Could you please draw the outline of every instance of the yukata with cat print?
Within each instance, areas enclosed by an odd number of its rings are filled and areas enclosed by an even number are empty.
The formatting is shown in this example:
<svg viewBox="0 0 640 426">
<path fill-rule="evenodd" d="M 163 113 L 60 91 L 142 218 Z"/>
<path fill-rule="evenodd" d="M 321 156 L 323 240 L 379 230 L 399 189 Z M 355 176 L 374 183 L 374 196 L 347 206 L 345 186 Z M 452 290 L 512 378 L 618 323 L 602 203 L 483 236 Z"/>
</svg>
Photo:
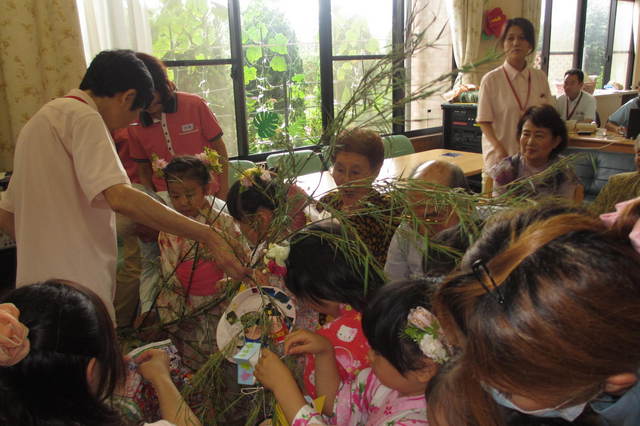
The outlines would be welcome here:
<svg viewBox="0 0 640 426">
<path fill-rule="evenodd" d="M 352 382 L 361 370 L 369 367 L 368 354 L 370 347 L 363 332 L 361 323 L 362 315 L 350 306 L 342 304 L 340 308 L 340 315 L 316 330 L 316 333 L 325 337 L 333 344 L 341 382 Z M 303 379 L 306 393 L 313 398 L 317 398 L 315 387 L 315 364 L 313 355 L 307 355 Z"/>
</svg>

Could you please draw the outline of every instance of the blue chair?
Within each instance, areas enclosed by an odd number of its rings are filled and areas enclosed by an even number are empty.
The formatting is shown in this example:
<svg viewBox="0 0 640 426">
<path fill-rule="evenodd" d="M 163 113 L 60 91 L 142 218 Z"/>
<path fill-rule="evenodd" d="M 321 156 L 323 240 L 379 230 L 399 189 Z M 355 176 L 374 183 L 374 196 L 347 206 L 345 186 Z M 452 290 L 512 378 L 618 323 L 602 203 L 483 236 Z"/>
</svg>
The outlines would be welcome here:
<svg viewBox="0 0 640 426">
<path fill-rule="evenodd" d="M 323 170 L 323 164 L 319 155 L 310 150 L 302 150 L 298 151 L 272 154 L 266 158 L 266 162 L 269 169 L 275 170 L 281 175 L 287 177 L 293 177 L 318 172 Z"/>
<path fill-rule="evenodd" d="M 413 154 L 415 151 L 411 142 L 407 136 L 403 135 L 390 135 L 382 138 L 385 150 L 385 158 L 392 158 L 400 156 L 409 154 Z"/>
<path fill-rule="evenodd" d="M 245 170 L 256 167 L 258 166 L 254 162 L 247 160 L 229 160 L 229 186 L 233 185 L 240 177 L 241 173 Z"/>
</svg>

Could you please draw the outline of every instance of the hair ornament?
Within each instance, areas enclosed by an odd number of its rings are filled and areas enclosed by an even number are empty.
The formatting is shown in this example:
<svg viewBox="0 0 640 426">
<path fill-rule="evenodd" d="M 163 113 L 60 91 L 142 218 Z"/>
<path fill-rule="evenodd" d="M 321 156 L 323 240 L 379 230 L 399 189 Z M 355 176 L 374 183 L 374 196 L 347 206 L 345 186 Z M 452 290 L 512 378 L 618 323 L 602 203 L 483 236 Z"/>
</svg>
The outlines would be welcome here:
<svg viewBox="0 0 640 426">
<path fill-rule="evenodd" d="M 19 314 L 19 310 L 11 303 L 0 304 L 0 366 L 5 367 L 12 366 L 18 363 L 28 355 L 30 348 L 30 343 L 28 337 L 29 329 L 18 320 Z"/>
<path fill-rule="evenodd" d="M 615 206 L 616 212 L 605 213 L 600 215 L 600 218 L 605 225 L 610 228 L 613 227 L 617 220 L 621 217 L 628 206 L 637 202 L 638 198 L 633 199 L 629 200 L 618 203 Z M 640 219 L 634 225 L 631 231 L 628 236 L 631 243 L 636 252 L 640 253 Z"/>
<path fill-rule="evenodd" d="M 168 162 L 162 158 L 160 158 L 157 154 L 153 153 L 151 156 L 151 164 L 153 173 L 156 177 L 160 178 L 164 178 L 164 169 L 168 164 Z"/>
<path fill-rule="evenodd" d="M 449 358 L 449 354 L 439 322 L 434 315 L 422 306 L 411 309 L 407 317 L 408 323 L 404 331 L 405 335 L 407 336 L 417 344 L 424 355 L 439 364 L 445 363 Z"/>
<path fill-rule="evenodd" d="M 194 156 L 204 163 L 210 173 L 220 174 L 222 171 L 222 165 L 220 162 L 220 157 L 219 153 L 215 150 L 208 147 L 205 147 L 203 152 Z"/>
<path fill-rule="evenodd" d="M 243 187 L 247 188 L 253 185 L 258 177 L 263 181 L 267 182 L 271 181 L 271 174 L 268 170 L 258 167 L 254 167 L 245 170 L 241 172 L 240 183 Z"/>
<path fill-rule="evenodd" d="M 283 277 L 286 276 L 287 270 L 285 262 L 289 256 L 290 250 L 290 246 L 289 242 L 285 240 L 277 244 L 275 243 L 269 243 L 268 247 L 265 251 L 264 262 L 270 273 Z"/>
</svg>

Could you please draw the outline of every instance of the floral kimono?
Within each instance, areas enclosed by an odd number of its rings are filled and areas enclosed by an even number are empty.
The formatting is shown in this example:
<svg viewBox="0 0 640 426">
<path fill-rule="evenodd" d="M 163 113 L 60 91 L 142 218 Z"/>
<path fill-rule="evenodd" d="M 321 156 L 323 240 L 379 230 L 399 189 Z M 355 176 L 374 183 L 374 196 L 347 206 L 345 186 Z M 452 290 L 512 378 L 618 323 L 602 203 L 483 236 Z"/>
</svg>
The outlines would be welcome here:
<svg viewBox="0 0 640 426">
<path fill-rule="evenodd" d="M 322 416 L 309 405 L 304 406 L 298 411 L 291 426 L 322 425 L 332 424 L 343 426 L 377 426 L 381 425 L 388 426 L 395 425 L 399 426 L 412 425 L 428 425 L 426 409 L 426 401 L 424 395 L 412 396 L 401 396 L 398 392 L 383 385 L 378 379 L 370 368 L 360 372 L 355 381 L 342 383 L 336 398 L 333 417 L 325 421 Z"/>
<path fill-rule="evenodd" d="M 369 367 L 368 352 L 370 347 L 363 332 L 361 323 L 362 315 L 349 305 L 340 305 L 340 316 L 322 326 L 316 333 L 325 337 L 332 343 L 334 350 L 341 382 L 352 382 L 361 370 Z M 313 355 L 307 355 L 303 379 L 306 393 L 315 399 L 317 395 L 315 389 L 315 364 Z"/>
<path fill-rule="evenodd" d="M 192 368 L 197 368 L 205 361 L 207 356 L 217 350 L 215 336 L 218 319 L 226 307 L 226 303 L 220 303 L 191 318 L 183 318 L 201 307 L 213 302 L 224 294 L 224 286 L 227 278 L 224 272 L 218 267 L 205 246 L 189 239 L 166 233 L 160 232 L 158 239 L 161 267 L 163 278 L 156 303 L 161 323 L 167 323 L 180 319 L 173 337 L 186 365 Z M 211 225 L 222 235 L 231 242 L 241 241 L 240 234 L 230 215 L 206 207 L 194 220 Z"/>
</svg>

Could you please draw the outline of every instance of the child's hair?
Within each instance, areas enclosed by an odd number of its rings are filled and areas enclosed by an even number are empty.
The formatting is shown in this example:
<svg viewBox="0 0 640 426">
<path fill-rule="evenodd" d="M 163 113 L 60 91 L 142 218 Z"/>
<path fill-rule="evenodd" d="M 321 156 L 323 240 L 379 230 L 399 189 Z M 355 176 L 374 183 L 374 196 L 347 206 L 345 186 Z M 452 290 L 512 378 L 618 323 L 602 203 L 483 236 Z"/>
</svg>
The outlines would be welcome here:
<svg viewBox="0 0 640 426">
<path fill-rule="evenodd" d="M 240 179 L 232 184 L 228 192 L 227 199 L 227 208 L 231 216 L 238 221 L 243 221 L 245 217 L 255 214 L 260 207 L 272 211 L 276 210 L 279 205 L 277 194 L 277 185 L 275 177 L 272 173 L 272 179 L 268 181 L 263 179 L 258 172 L 250 176 L 251 185 L 247 186 L 243 186 Z"/>
<path fill-rule="evenodd" d="M 347 152 L 356 153 L 362 155 L 368 159 L 371 169 L 376 170 L 380 169 L 384 160 L 384 145 L 381 138 L 376 131 L 359 128 L 353 129 L 345 130 L 338 135 L 336 141 L 334 149 L 331 156 L 332 162 L 336 161 L 337 154 L 341 152 Z"/>
<path fill-rule="evenodd" d="M 437 399 L 429 398 L 430 405 L 437 410 L 445 404 L 450 412 L 469 412 L 474 421 L 465 424 L 502 425 L 505 421 L 490 413 L 481 384 L 526 397 L 550 402 L 570 399 L 575 403 L 584 402 L 595 395 L 607 378 L 617 374 L 636 371 L 640 365 L 640 286 L 636 283 L 640 272 L 640 256 L 630 244 L 629 232 L 637 217 L 638 204 L 625 210 L 627 217 L 610 230 L 597 218 L 569 211 L 562 212 L 556 207 L 543 206 L 493 221 L 473 247 L 466 253 L 459 272 L 451 275 L 435 294 L 434 309 L 448 337 L 463 350 L 458 361 L 461 373 L 451 380 L 444 380 L 456 392 L 448 396 L 436 391 Z"/>
<path fill-rule="evenodd" d="M 285 278 L 285 286 L 297 297 L 318 302 L 322 299 L 351 305 L 355 310 L 362 312 L 371 296 L 384 283 L 379 275 L 371 270 L 366 285 L 362 266 L 349 259 L 335 241 L 346 238 L 336 230 L 317 227 L 312 227 L 297 235 L 295 240 L 291 242 L 290 253 L 286 263 L 287 269 L 287 274 Z"/>
<path fill-rule="evenodd" d="M 211 181 L 211 176 L 207 167 L 201 160 L 194 156 L 179 156 L 173 158 L 163 170 L 163 175 L 166 183 L 185 180 L 194 180 L 200 183 L 200 185 L 205 186 Z"/>
<path fill-rule="evenodd" d="M 384 357 L 402 374 L 406 372 L 423 368 L 425 364 L 424 355 L 417 344 L 403 333 L 408 324 L 408 316 L 411 309 L 421 306 L 430 311 L 431 307 L 429 301 L 431 284 L 425 280 L 413 280 L 411 281 L 399 281 L 387 284 L 378 290 L 363 312 L 362 323 L 363 331 L 372 349 Z"/>
<path fill-rule="evenodd" d="M 568 132 L 564 121 L 559 114 L 555 107 L 548 105 L 536 106 L 528 108 L 517 124 L 517 137 L 520 138 L 522 133 L 524 124 L 529 121 L 537 127 L 549 129 L 553 137 L 560 137 L 560 143 L 550 152 L 549 157 L 551 158 L 555 156 L 565 149 L 568 143 Z"/>
<path fill-rule="evenodd" d="M 79 285 L 51 280 L 45 282 L 21 287 L 8 294 L 3 301 L 14 304 L 20 311 L 20 320 L 29 330 L 30 351 L 25 359 L 11 367 L 0 368 L 0 423 L 8 425 L 102 425 L 121 424 L 118 414 L 105 402 L 113 393 L 117 384 L 124 375 L 124 363 L 118 347 L 112 322 L 103 303 L 93 292 Z M 96 394 L 92 391 L 87 381 L 87 366 L 92 358 L 96 358 L 97 378 Z"/>
</svg>

